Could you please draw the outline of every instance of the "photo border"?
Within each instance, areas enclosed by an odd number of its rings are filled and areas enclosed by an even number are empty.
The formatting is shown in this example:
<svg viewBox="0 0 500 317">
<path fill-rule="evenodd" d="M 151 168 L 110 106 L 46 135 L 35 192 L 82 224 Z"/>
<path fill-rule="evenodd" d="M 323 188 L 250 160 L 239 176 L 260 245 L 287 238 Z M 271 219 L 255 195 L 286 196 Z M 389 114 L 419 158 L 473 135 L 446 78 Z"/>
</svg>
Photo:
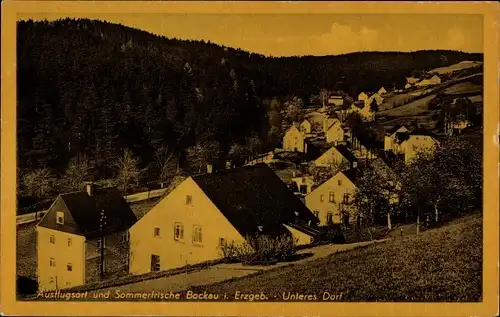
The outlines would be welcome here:
<svg viewBox="0 0 500 317">
<path fill-rule="evenodd" d="M 99 315 L 104 316 L 137 315 L 214 316 L 222 314 L 228 316 L 284 315 L 317 316 L 374 316 L 493 316 L 498 314 L 499 190 L 499 151 L 494 141 L 498 138 L 497 125 L 500 121 L 499 112 L 499 21 L 499 5 L 493 2 L 419 2 L 252 2 L 209 2 L 187 1 L 183 2 L 127 1 L 2 1 L 2 73 L 1 146 L 0 223 L 1 227 L 0 288 L 0 311 L 7 315 L 35 315 L 58 316 Z M 36 302 L 16 301 L 16 250 L 16 105 L 16 26 L 18 14 L 30 13 L 91 14 L 106 12 L 116 14 L 181 13 L 250 13 L 259 14 L 268 13 L 291 14 L 295 13 L 322 14 L 483 14 L 484 36 L 484 84 L 483 211 L 483 303 L 405 303 L 327 302 L 276 302 L 272 303 L 256 302 L 241 303 L 237 302 L 206 303 L 202 302 L 149 302 L 126 303 L 120 302 Z"/>
</svg>

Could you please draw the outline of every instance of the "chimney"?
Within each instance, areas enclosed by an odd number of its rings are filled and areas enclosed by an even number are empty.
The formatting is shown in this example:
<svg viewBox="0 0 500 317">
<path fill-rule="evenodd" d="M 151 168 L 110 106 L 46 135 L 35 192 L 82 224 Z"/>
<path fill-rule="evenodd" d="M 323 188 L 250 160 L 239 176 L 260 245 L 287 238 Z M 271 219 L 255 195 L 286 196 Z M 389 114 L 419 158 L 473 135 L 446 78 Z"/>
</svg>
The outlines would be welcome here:
<svg viewBox="0 0 500 317">
<path fill-rule="evenodd" d="M 212 164 L 207 164 L 207 173 L 212 173 L 213 169 L 213 168 Z"/>
<path fill-rule="evenodd" d="M 86 185 L 86 191 L 88 195 L 88 196 L 92 196 L 94 192 L 94 184 L 91 182 L 87 182 Z"/>
</svg>

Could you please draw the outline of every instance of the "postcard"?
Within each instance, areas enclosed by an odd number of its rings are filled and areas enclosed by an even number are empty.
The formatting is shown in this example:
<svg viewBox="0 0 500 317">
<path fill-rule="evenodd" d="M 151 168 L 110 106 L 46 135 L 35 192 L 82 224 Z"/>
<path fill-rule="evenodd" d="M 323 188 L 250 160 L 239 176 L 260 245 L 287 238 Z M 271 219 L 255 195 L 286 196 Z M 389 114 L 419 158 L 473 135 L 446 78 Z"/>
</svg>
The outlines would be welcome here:
<svg viewBox="0 0 500 317">
<path fill-rule="evenodd" d="M 485 2 L 439 3 L 373 2 L 235 2 L 6 1 L 2 3 L 1 214 L 1 313 L 26 316 L 137 315 L 199 316 L 498 316 L 499 130 L 499 71 L 498 4 Z"/>
</svg>

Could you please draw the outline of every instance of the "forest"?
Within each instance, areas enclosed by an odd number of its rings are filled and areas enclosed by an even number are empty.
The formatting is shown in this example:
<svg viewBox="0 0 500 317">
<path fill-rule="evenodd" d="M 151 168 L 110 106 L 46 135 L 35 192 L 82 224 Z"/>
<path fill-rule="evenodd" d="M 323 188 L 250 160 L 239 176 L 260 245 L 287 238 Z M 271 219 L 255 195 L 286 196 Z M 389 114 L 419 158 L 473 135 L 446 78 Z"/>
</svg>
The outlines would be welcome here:
<svg viewBox="0 0 500 317">
<path fill-rule="evenodd" d="M 18 184 L 21 196 L 46 198 L 55 192 L 74 189 L 80 185 L 73 180 L 95 180 L 123 178 L 126 184 L 131 175 L 143 175 L 137 184 L 165 180 L 167 162 L 174 162 L 184 170 L 198 173 L 205 164 L 223 162 L 235 152 L 256 153 L 274 146 L 276 142 L 269 137 L 280 133 L 270 128 L 279 105 L 298 99 L 307 107 L 322 90 L 341 90 L 353 97 L 362 91 L 375 91 L 382 87 L 402 87 L 406 77 L 415 72 L 453 64 L 465 60 L 482 60 L 482 55 L 455 51 L 379 52 L 363 52 L 332 56 L 304 56 L 272 58 L 203 41 L 190 41 L 171 39 L 121 25 L 103 21 L 83 19 L 64 19 L 56 21 L 19 21 L 17 36 L 17 90 Z M 58 186 L 42 186 L 42 180 L 52 178 Z M 25 189 L 27 183 L 38 184 L 36 191 Z"/>
</svg>

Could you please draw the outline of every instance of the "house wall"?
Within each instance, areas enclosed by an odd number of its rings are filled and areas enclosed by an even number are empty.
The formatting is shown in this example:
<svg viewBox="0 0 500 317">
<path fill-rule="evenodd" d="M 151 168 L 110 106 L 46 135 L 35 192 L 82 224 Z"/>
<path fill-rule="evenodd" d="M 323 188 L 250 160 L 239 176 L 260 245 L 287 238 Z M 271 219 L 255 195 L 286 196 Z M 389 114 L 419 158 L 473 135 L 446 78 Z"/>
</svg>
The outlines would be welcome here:
<svg viewBox="0 0 500 317">
<path fill-rule="evenodd" d="M 295 151 L 304 153 L 307 152 L 306 143 L 305 145 L 304 137 L 297 128 L 293 128 L 289 130 L 288 130 L 283 139 L 283 148 L 287 151 Z"/>
<path fill-rule="evenodd" d="M 353 200 L 356 188 L 354 184 L 342 173 L 337 173 L 337 174 L 310 193 L 305 199 L 307 207 L 313 212 L 318 212 L 319 225 L 327 225 L 328 214 L 331 213 L 333 218 L 333 223 L 339 223 L 342 221 L 341 214 L 341 210 L 346 207 L 343 203 L 344 194 L 350 194 L 350 201 Z M 330 192 L 334 193 L 334 197 L 333 202 L 329 202 Z M 351 219 L 355 217 L 350 217 Z"/>
<path fill-rule="evenodd" d="M 316 167 L 330 167 L 332 163 L 333 164 L 341 164 L 342 162 L 349 163 L 341 153 L 334 147 L 332 147 L 324 153 L 317 159 L 314 162 Z"/>
<path fill-rule="evenodd" d="M 296 245 L 300 246 L 301 245 L 307 245 L 312 243 L 313 241 L 312 237 L 298 230 L 286 225 L 284 225 L 291 233 L 293 238 L 296 242 Z"/>
<path fill-rule="evenodd" d="M 307 121 L 303 121 L 300 125 L 300 131 L 303 133 L 311 133 L 311 128 L 312 130 L 311 123 Z"/>
<path fill-rule="evenodd" d="M 344 131 L 339 123 L 335 123 L 326 133 L 326 139 L 328 143 L 335 142 L 343 141 L 344 139 Z"/>
<path fill-rule="evenodd" d="M 37 234 L 37 274 L 40 291 L 46 291 L 71 287 L 84 284 L 84 276 L 85 272 L 84 261 L 84 249 L 85 237 L 44 227 L 36 226 Z M 49 264 L 52 257 L 55 262 L 55 267 Z M 68 271 L 68 263 L 72 264 L 72 270 Z M 49 242 L 52 235 L 54 238 L 54 243 Z M 70 238 L 70 244 L 67 242 Z"/>
<path fill-rule="evenodd" d="M 297 178 L 292 178 L 292 181 L 296 183 L 297 187 L 299 190 L 300 192 L 300 186 L 304 185 L 307 186 L 307 192 L 305 193 L 310 193 L 313 185 L 314 185 L 314 181 L 309 177 L 295 177 Z"/>
<path fill-rule="evenodd" d="M 104 270 L 105 278 L 122 276 L 128 274 L 128 269 L 130 252 L 129 243 L 127 237 L 127 231 L 121 231 L 105 237 L 104 250 Z M 85 268 L 85 283 L 101 280 L 100 273 L 101 254 L 99 246 L 100 237 L 95 239 L 88 239 L 85 243 L 85 259 L 86 263 Z"/>
<path fill-rule="evenodd" d="M 419 153 L 424 152 L 431 151 L 435 150 L 436 142 L 431 136 L 412 136 L 401 145 L 403 149 L 405 157 L 405 163 L 409 163 L 417 157 Z"/>
<path fill-rule="evenodd" d="M 203 192 L 192 179 L 188 178 L 136 223 L 130 230 L 131 259 L 130 264 L 130 273 L 135 274 L 151 272 L 151 255 L 160 255 L 160 270 L 165 270 L 216 259 L 221 257 L 219 245 L 221 237 L 227 242 L 234 241 L 240 244 L 244 239 Z M 182 223 L 184 230 L 184 239 L 179 241 L 174 239 L 174 223 Z M 193 225 L 202 226 L 202 244 L 193 243 Z M 160 228 L 160 237 L 154 237 L 154 227 Z M 191 203 L 186 204 L 186 195 L 192 195 Z"/>
</svg>

